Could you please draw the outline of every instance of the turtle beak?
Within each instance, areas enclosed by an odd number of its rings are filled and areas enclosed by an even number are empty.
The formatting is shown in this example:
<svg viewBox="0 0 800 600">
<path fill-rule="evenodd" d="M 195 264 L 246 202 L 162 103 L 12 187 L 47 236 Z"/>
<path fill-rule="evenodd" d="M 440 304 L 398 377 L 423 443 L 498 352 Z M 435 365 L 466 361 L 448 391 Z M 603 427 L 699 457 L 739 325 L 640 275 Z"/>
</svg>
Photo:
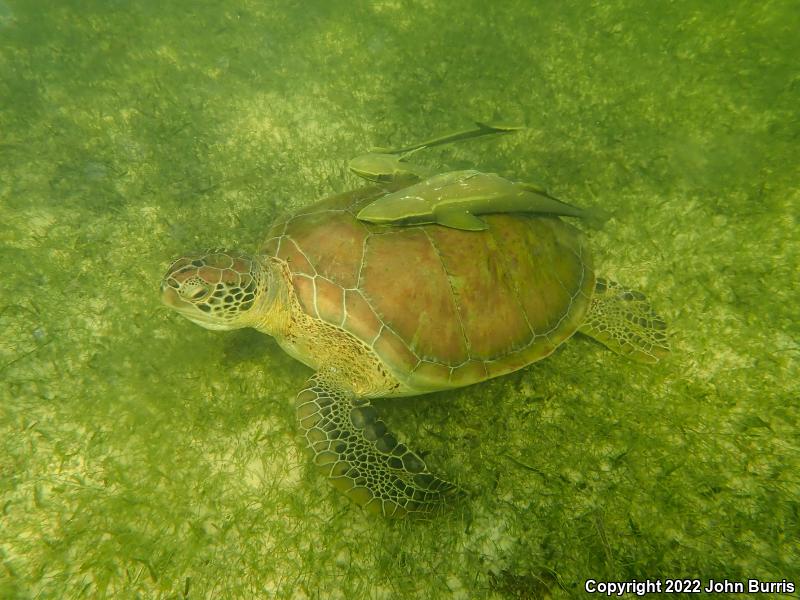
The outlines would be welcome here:
<svg viewBox="0 0 800 600">
<path fill-rule="evenodd" d="M 169 285 L 168 280 L 165 278 L 161 283 L 160 290 L 162 303 L 173 309 L 179 309 L 183 303 L 183 301 L 177 292 L 176 289 Z"/>
<path fill-rule="evenodd" d="M 173 288 L 162 282 L 161 289 L 161 297 L 162 303 L 190 321 L 206 329 L 223 331 L 231 328 L 225 325 L 212 322 L 204 318 L 205 315 L 198 310 L 192 303 L 185 300 Z"/>
<path fill-rule="evenodd" d="M 161 297 L 162 303 L 172 308 L 176 308 L 178 304 L 179 298 L 176 292 L 171 288 L 162 284 Z"/>
</svg>

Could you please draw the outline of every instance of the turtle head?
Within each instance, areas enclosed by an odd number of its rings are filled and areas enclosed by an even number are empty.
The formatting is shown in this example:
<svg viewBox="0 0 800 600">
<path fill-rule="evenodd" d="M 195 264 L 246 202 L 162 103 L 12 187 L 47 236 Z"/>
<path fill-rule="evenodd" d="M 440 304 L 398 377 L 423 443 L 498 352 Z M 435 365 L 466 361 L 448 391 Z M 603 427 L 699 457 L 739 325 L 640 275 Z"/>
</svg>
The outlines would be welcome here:
<svg viewBox="0 0 800 600">
<path fill-rule="evenodd" d="M 211 330 L 228 330 L 256 325 L 258 309 L 261 305 L 267 288 L 267 274 L 255 257 L 239 253 L 215 250 L 206 253 L 188 254 L 173 262 L 161 281 L 161 295 L 163 303 L 198 325 Z"/>
</svg>

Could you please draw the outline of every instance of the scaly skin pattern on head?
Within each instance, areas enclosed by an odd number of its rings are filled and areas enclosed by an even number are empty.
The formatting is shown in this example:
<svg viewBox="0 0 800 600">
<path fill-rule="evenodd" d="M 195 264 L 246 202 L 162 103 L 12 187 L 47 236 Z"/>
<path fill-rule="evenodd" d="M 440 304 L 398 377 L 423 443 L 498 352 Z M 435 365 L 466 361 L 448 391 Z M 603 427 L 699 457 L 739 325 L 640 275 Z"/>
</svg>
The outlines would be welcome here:
<svg viewBox="0 0 800 600">
<path fill-rule="evenodd" d="M 386 368 L 373 349 L 348 332 L 305 313 L 295 295 L 287 265 L 279 259 L 216 251 L 205 254 L 193 254 L 177 259 L 168 270 L 161 284 L 163 302 L 192 321 L 208 329 L 221 330 L 251 327 L 274 336 L 284 350 L 317 371 L 296 398 L 297 415 L 317 465 L 337 489 L 370 512 L 396 517 L 408 514 L 429 515 L 441 509 L 447 499 L 462 494 L 458 487 L 431 474 L 422 459 L 389 433 L 367 398 L 409 393 Z"/>
<path fill-rule="evenodd" d="M 208 329 L 227 330 L 251 325 L 251 315 L 257 313 L 253 308 L 261 306 L 268 284 L 267 280 L 268 274 L 264 272 L 257 260 L 245 254 L 213 251 L 206 253 L 189 254 L 173 261 L 161 283 L 162 302 L 192 321 Z"/>
</svg>

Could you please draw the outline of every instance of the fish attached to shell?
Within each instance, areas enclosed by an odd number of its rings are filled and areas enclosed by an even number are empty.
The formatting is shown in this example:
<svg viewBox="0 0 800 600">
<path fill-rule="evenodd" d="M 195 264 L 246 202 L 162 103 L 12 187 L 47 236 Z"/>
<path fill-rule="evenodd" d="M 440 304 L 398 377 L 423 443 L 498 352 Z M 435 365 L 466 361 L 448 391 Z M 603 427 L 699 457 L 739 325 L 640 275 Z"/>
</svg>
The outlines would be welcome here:
<svg viewBox="0 0 800 600">
<path fill-rule="evenodd" d="M 599 226 L 607 216 L 599 211 L 580 208 L 558 200 L 539 187 L 529 184 L 510 181 L 495 174 L 468 170 L 439 174 L 381 197 L 362 209 L 357 216 L 359 220 L 379 224 L 402 225 L 413 225 L 434 223 L 461 230 L 480 231 L 489 228 L 480 215 L 496 213 L 532 213 L 576 217 L 588 221 L 590 225 Z"/>
</svg>

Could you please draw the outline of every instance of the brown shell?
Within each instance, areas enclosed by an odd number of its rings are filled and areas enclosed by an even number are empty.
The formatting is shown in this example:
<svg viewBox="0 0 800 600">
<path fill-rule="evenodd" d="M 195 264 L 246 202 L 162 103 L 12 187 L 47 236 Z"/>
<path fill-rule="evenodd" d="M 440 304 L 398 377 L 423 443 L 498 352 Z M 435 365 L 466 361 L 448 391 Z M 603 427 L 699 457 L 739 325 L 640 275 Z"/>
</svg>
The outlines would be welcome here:
<svg viewBox="0 0 800 600">
<path fill-rule="evenodd" d="M 283 217 L 272 227 L 263 252 L 287 261 L 301 306 L 308 314 L 344 328 L 372 347 L 399 379 L 419 391 L 467 385 L 513 371 L 544 357 L 575 332 L 586 314 L 595 285 L 591 256 L 581 231 L 555 217 L 508 214 L 483 215 L 490 228 L 482 232 L 463 231 L 435 225 L 405 227 L 367 224 L 354 218 L 361 208 L 385 192 L 384 188 L 370 187 L 328 198 Z"/>
</svg>

